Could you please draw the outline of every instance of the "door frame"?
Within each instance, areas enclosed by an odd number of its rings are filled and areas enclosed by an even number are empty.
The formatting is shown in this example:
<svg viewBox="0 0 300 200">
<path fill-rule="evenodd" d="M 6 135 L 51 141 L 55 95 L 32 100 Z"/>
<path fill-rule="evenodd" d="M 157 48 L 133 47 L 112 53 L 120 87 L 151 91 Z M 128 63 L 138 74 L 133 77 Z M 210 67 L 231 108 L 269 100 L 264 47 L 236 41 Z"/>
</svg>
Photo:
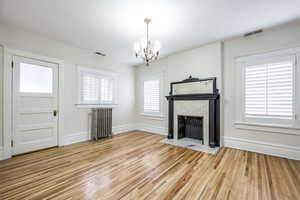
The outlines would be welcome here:
<svg viewBox="0 0 300 200">
<path fill-rule="evenodd" d="M 12 68 L 13 56 L 19 56 L 48 62 L 58 64 L 58 112 L 59 110 L 58 119 L 58 146 L 64 146 L 63 137 L 63 130 L 64 108 L 63 104 L 64 100 L 64 61 L 59 59 L 43 56 L 20 50 L 10 48 L 3 46 L 3 56 L 4 60 L 3 65 L 4 69 L 3 78 L 3 159 L 6 159 L 12 157 L 12 150 L 11 143 L 13 127 L 13 83 L 13 72 Z"/>
</svg>

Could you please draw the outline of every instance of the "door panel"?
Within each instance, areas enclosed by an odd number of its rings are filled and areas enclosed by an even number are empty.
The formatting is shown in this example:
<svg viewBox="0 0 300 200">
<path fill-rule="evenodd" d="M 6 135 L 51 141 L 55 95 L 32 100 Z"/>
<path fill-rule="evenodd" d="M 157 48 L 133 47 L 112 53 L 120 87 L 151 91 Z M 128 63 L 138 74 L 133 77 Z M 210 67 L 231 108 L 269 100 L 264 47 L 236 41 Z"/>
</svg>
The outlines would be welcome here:
<svg viewBox="0 0 300 200">
<path fill-rule="evenodd" d="M 33 59 L 15 56 L 13 58 L 14 63 L 13 74 L 13 133 L 12 137 L 14 142 L 13 147 L 13 154 L 19 154 L 50 147 L 58 145 L 58 135 L 57 130 L 58 116 L 53 115 L 54 110 L 57 110 L 58 100 L 57 96 L 58 86 L 58 64 L 50 63 Z"/>
</svg>

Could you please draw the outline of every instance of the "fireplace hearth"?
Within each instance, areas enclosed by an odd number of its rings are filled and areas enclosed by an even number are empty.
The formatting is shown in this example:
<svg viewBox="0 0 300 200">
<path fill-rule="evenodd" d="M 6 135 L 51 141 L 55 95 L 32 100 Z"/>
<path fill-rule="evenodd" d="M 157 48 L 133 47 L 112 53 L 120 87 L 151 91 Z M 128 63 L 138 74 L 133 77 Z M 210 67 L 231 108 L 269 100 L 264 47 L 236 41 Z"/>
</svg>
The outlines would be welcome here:
<svg viewBox="0 0 300 200">
<path fill-rule="evenodd" d="M 203 145 L 203 117 L 195 116 L 188 116 L 178 115 L 178 139 L 185 138 L 183 137 L 189 138 L 201 140 Z"/>
</svg>

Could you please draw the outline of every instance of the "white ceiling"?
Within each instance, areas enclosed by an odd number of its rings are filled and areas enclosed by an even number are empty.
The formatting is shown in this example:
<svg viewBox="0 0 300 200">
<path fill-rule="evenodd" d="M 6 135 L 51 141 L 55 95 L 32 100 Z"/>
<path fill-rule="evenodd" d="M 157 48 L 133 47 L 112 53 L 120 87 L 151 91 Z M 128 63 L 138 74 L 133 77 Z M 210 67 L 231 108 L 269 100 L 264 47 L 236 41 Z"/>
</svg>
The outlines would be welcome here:
<svg viewBox="0 0 300 200">
<path fill-rule="evenodd" d="M 146 17 L 151 17 L 153 22 L 150 27 L 150 36 L 154 39 L 159 39 L 162 44 L 161 52 L 162 56 L 186 49 L 198 46 L 208 42 L 238 35 L 260 28 L 268 27 L 286 22 L 300 17 L 300 0 L 147 0 L 35 0 L 0 0 L 0 22 L 17 26 L 26 30 L 42 34 L 49 38 L 58 40 L 94 51 L 100 51 L 107 54 L 114 59 L 131 64 L 139 62 L 134 56 L 132 49 L 133 42 L 144 36 L 146 27 L 142 20 Z"/>
</svg>

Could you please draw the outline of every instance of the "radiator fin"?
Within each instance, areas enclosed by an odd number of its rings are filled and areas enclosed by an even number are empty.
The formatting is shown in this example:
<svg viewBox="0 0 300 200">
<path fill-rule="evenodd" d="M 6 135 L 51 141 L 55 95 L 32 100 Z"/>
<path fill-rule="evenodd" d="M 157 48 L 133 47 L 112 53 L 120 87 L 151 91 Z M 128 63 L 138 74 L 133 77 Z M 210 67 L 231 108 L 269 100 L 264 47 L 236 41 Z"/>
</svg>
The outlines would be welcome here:
<svg viewBox="0 0 300 200">
<path fill-rule="evenodd" d="M 96 140 L 112 136 L 112 108 L 100 108 L 98 109 L 93 109 L 92 112 L 92 119 L 91 138 L 94 140 Z"/>
</svg>

